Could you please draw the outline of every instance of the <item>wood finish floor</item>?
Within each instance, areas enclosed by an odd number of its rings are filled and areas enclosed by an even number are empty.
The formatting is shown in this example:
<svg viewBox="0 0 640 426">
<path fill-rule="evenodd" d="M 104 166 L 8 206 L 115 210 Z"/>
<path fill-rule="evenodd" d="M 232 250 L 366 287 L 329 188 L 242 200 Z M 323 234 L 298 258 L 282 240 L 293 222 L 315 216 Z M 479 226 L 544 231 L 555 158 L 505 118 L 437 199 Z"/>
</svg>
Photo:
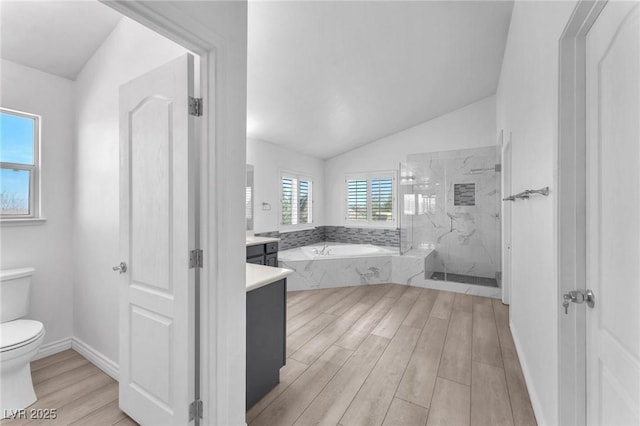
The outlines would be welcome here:
<svg viewBox="0 0 640 426">
<path fill-rule="evenodd" d="M 6 419 L 1 421 L 1 426 L 39 425 L 109 426 L 114 425 L 123 426 L 138 425 L 118 408 L 118 383 L 76 352 L 70 349 L 31 363 L 32 378 L 38 401 L 26 409 L 26 418 Z M 30 419 L 30 409 L 56 409 L 56 419 Z"/>
<path fill-rule="evenodd" d="M 535 419 L 508 324 L 508 307 L 493 299 L 400 285 L 385 284 L 369 286 L 290 292 L 287 299 L 287 365 L 281 369 L 280 384 L 247 412 L 247 423 L 251 426 L 265 425 L 274 426 L 319 424 L 348 426 L 359 425 L 536 425 Z"/>
</svg>

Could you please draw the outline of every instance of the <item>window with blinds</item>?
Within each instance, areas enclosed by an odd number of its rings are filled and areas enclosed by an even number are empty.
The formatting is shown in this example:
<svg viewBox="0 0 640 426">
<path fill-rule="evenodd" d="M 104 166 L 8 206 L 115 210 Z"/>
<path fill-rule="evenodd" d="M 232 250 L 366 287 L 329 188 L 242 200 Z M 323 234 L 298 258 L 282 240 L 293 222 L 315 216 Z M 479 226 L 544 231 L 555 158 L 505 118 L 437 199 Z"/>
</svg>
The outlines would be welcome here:
<svg viewBox="0 0 640 426">
<path fill-rule="evenodd" d="M 394 181 L 394 175 L 390 173 L 385 175 L 375 174 L 355 176 L 348 176 L 346 179 L 346 222 L 357 223 L 380 226 L 389 226 L 394 223 L 395 204 Z"/>
<path fill-rule="evenodd" d="M 313 223 L 313 185 L 311 179 L 284 173 L 281 178 L 281 225 L 290 226 L 305 225 Z"/>
</svg>

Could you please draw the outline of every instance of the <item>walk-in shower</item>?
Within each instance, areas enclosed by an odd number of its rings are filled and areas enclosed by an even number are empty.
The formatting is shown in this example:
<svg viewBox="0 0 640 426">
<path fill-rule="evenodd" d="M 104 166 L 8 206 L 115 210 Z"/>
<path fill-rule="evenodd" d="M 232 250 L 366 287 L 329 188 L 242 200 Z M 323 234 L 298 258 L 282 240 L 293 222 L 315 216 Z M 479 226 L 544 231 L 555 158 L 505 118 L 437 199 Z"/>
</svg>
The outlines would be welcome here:
<svg viewBox="0 0 640 426">
<path fill-rule="evenodd" d="M 433 250 L 426 279 L 447 281 L 495 287 L 499 286 L 501 266 L 500 261 L 500 175 L 499 152 L 497 147 L 479 148 L 408 155 L 406 163 L 401 164 L 399 173 L 400 219 L 400 248 L 402 255 Z"/>
</svg>

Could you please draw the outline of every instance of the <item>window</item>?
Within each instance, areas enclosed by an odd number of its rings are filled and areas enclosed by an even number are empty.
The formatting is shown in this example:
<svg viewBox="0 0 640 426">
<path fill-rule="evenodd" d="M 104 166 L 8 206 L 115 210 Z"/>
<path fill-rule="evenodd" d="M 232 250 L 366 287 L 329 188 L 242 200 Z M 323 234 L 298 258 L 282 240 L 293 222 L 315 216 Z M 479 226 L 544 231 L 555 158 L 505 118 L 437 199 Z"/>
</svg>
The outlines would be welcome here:
<svg viewBox="0 0 640 426">
<path fill-rule="evenodd" d="M 2 219 L 34 218 L 38 216 L 38 184 L 39 122 L 38 116 L 0 108 L 0 206 Z"/>
<path fill-rule="evenodd" d="M 313 184 L 312 179 L 287 172 L 281 174 L 281 217 L 280 224 L 285 227 L 297 228 L 306 226 L 313 223 Z"/>
<path fill-rule="evenodd" d="M 387 227 L 395 225 L 395 199 L 394 188 L 395 180 L 393 172 L 384 173 L 368 174 L 352 176 L 347 176 L 346 180 L 346 223 L 351 224 L 356 223 L 365 225 Z"/>
</svg>

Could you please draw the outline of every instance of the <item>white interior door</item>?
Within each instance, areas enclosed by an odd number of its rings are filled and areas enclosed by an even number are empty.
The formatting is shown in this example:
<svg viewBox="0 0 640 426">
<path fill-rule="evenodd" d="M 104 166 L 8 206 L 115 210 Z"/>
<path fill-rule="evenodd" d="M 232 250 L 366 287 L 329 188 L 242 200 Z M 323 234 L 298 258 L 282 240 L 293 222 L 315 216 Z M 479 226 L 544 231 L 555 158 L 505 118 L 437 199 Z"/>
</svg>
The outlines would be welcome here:
<svg viewBox="0 0 640 426">
<path fill-rule="evenodd" d="M 640 425 L 640 130 L 640 3 L 611 1 L 606 5 L 587 36 L 586 76 L 587 80 L 587 288 L 594 290 L 595 306 L 587 311 L 587 423 L 593 425 Z"/>
<path fill-rule="evenodd" d="M 510 304 L 511 280 L 512 280 L 511 273 L 512 235 L 512 201 L 503 201 L 502 204 L 502 280 L 502 301 L 506 304 Z M 511 152 L 512 148 L 510 133 L 507 142 L 503 145 L 502 152 L 502 198 L 512 195 L 512 167 L 511 162 L 512 156 Z"/>
<path fill-rule="evenodd" d="M 121 275 L 120 302 L 119 400 L 121 409 L 139 423 L 151 425 L 184 425 L 189 423 L 189 404 L 194 398 L 194 304 L 195 272 L 189 266 L 189 253 L 195 242 L 193 160 L 190 150 L 194 143 L 192 119 L 189 115 L 189 96 L 193 95 L 193 57 L 187 54 L 122 86 L 120 92 L 120 237 L 123 260 L 128 264 L 128 271 Z"/>
</svg>

